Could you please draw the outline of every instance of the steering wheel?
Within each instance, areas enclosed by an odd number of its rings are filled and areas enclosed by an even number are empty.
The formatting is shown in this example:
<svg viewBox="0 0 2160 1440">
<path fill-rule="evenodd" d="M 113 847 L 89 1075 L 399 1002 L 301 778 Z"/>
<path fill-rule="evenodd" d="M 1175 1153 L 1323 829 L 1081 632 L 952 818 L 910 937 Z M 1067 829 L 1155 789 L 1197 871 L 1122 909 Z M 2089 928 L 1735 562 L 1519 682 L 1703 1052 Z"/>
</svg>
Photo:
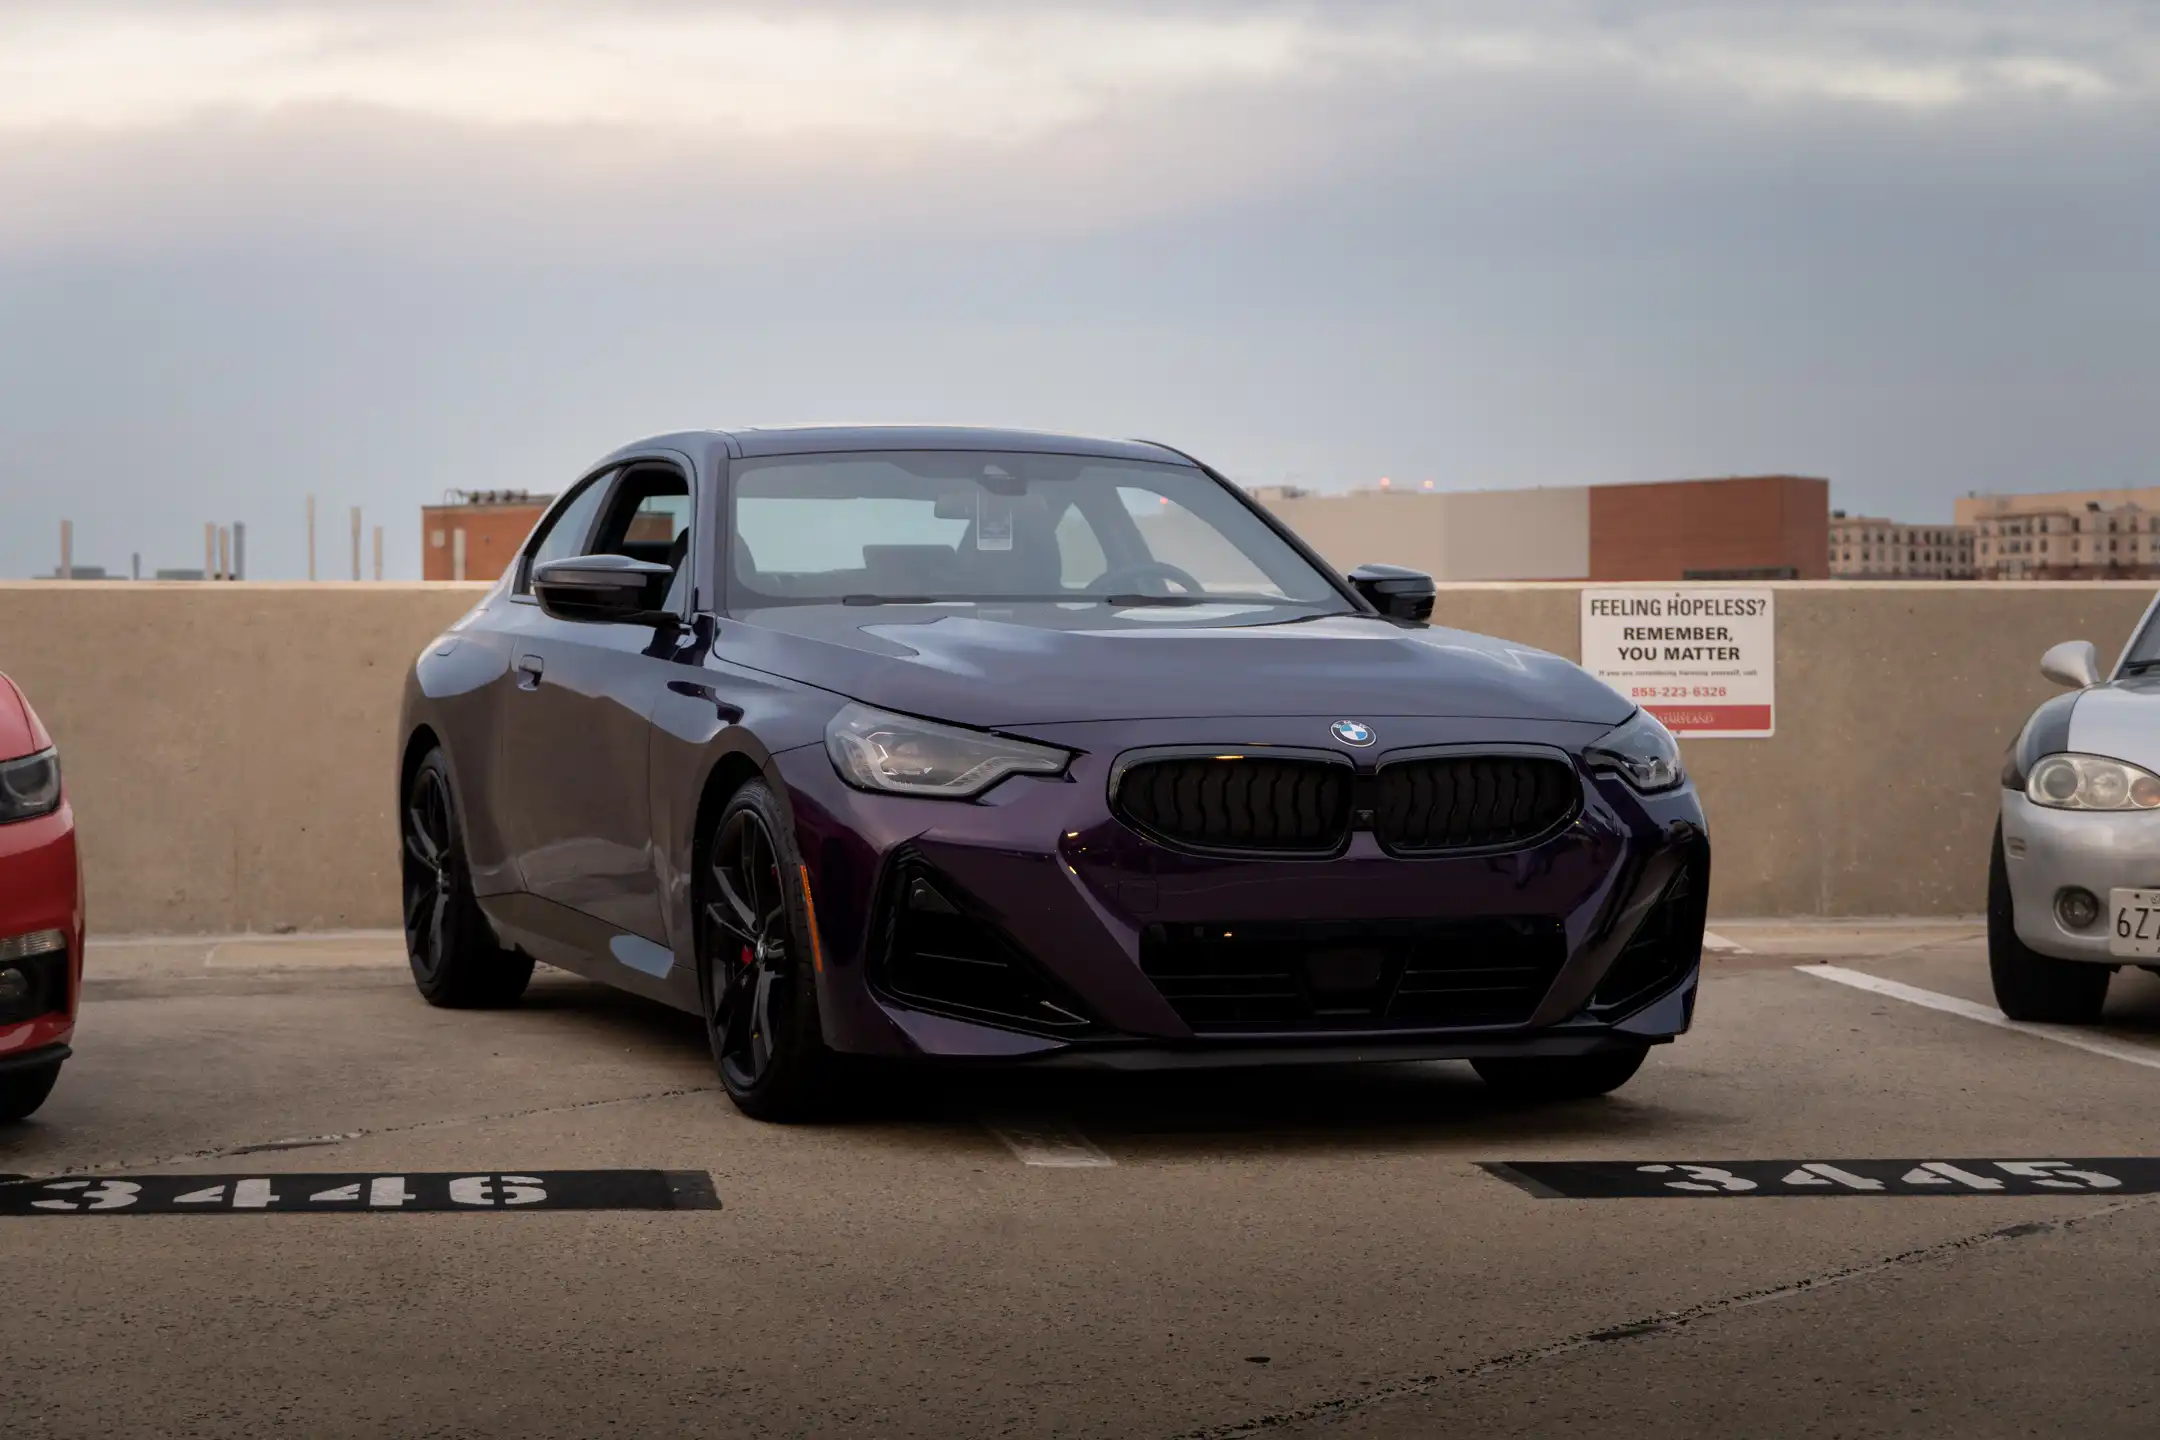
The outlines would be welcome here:
<svg viewBox="0 0 2160 1440">
<path fill-rule="evenodd" d="M 1197 579 L 1181 568 L 1165 562 L 1151 560 L 1121 566 L 1105 573 L 1088 586 L 1088 594 L 1113 595 L 1122 593 L 1167 594 L 1166 590 L 1142 590 L 1135 588 L 1149 583 L 1166 581 L 1178 585 L 1189 595 L 1198 597 L 1204 594 L 1204 587 Z"/>
</svg>

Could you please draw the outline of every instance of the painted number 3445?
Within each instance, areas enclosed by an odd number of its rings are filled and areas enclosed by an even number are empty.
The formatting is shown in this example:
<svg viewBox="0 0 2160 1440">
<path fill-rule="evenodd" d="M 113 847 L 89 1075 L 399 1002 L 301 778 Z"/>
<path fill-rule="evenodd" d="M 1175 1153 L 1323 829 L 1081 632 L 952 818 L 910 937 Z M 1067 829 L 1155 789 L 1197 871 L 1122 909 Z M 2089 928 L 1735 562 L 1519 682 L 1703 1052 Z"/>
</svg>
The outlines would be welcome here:
<svg viewBox="0 0 2160 1440">
<path fill-rule="evenodd" d="M 1922 1161 L 1904 1173 L 1894 1184 L 1824 1162 L 1803 1162 L 1776 1182 L 1776 1187 L 1818 1190 L 1830 1188 L 1877 1193 L 1910 1187 L 1956 1187 L 1975 1192 L 2003 1191 L 2009 1184 L 2005 1179 L 1944 1161 Z M 2045 1189 L 2090 1191 L 2120 1188 L 2122 1180 L 2098 1171 L 2071 1167 L 2070 1162 L 2055 1160 L 1989 1162 L 1994 1170 L 2025 1184 Z M 1716 1166 L 1688 1163 L 1637 1165 L 1638 1173 L 1678 1176 L 1663 1182 L 1666 1189 L 1694 1193 L 1741 1193 L 1761 1190 L 1761 1183 Z"/>
<path fill-rule="evenodd" d="M 280 1192 L 275 1177 L 247 1178 L 217 1183 L 172 1197 L 174 1206 L 196 1205 L 244 1210 L 296 1204 L 306 1206 L 362 1205 L 368 1208 L 398 1208 L 422 1198 L 408 1187 L 404 1176 L 380 1176 L 305 1194 Z M 136 1181 L 116 1180 L 58 1180 L 39 1187 L 45 1197 L 31 1202 L 32 1208 L 61 1211 L 110 1211 L 135 1205 L 143 1188 Z M 548 1197 L 539 1177 L 512 1175 L 477 1175 L 454 1178 L 448 1184 L 449 1199 L 456 1205 L 479 1207 L 512 1206 L 539 1203 Z"/>
</svg>

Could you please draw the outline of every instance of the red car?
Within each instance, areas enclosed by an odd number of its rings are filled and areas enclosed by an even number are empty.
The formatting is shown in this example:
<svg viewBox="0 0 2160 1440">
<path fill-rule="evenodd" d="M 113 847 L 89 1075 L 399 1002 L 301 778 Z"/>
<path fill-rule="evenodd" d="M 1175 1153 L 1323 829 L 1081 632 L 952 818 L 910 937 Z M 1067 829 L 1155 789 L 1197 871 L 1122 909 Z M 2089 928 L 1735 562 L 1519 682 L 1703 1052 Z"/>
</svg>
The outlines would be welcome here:
<svg viewBox="0 0 2160 1440">
<path fill-rule="evenodd" d="M 72 818 L 52 741 L 18 687 L 0 673 L 0 1123 L 21 1120 L 46 1100 L 70 1051 L 82 970 L 85 907 Z"/>
</svg>

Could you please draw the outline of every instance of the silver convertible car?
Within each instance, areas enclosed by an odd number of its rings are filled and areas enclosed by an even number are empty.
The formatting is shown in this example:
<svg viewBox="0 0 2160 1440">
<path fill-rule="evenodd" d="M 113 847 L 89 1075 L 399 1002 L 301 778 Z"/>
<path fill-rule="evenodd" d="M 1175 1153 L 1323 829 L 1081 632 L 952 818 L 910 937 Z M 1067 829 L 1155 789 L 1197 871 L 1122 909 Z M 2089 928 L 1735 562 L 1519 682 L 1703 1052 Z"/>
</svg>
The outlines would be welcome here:
<svg viewBox="0 0 2160 1440">
<path fill-rule="evenodd" d="M 2114 969 L 2129 963 L 2160 971 L 2160 620 L 2160 598 L 2148 608 L 2112 671 L 2103 677 L 2094 645 L 2078 640 L 2054 646 L 2041 659 L 2042 674 L 2072 691 L 2046 701 L 2032 713 L 2012 745 L 2003 770 L 2001 813 L 1992 851 L 1988 903 L 1989 958 L 1994 992 L 2001 1010 L 2012 1019 L 2077 1024 L 2098 1019 Z"/>
</svg>

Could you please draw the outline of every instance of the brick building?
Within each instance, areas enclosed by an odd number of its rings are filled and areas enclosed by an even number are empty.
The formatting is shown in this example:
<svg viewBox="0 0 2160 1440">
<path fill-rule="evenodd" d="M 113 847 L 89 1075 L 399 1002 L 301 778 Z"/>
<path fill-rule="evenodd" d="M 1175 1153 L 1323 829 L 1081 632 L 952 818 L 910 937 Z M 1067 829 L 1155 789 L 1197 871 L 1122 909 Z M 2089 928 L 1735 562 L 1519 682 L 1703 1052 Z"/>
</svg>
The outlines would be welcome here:
<svg viewBox="0 0 2160 1440">
<path fill-rule="evenodd" d="M 1257 498 L 1340 569 L 1374 560 L 1413 565 L 1444 581 L 1511 580 L 1710 580 L 1817 579 L 1829 577 L 1828 482 L 1820 478 L 1774 475 L 1630 484 L 1493 491 L 1362 490 L 1342 495 L 1321 495 L 1280 486 L 1255 490 Z"/>
<path fill-rule="evenodd" d="M 453 501 L 422 508 L 423 580 L 493 580 L 501 575 L 554 497 L 522 491 L 452 491 Z"/>
</svg>

